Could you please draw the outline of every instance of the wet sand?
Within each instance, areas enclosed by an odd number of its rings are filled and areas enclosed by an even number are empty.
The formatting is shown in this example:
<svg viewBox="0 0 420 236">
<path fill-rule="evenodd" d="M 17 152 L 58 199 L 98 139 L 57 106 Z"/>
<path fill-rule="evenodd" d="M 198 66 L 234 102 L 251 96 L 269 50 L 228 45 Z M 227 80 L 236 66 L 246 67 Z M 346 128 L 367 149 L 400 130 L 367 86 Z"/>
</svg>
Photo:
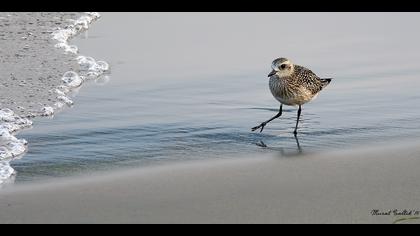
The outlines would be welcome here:
<svg viewBox="0 0 420 236">
<path fill-rule="evenodd" d="M 420 148 L 415 143 L 402 146 L 364 149 L 356 151 L 336 152 L 322 155 L 289 157 L 265 156 L 238 159 L 201 161 L 120 171 L 93 176 L 64 179 L 57 179 L 52 182 L 11 187 L 0 191 L 0 223 L 7 223 L 390 223 L 403 217 L 399 216 L 372 216 L 371 212 L 376 209 L 382 211 L 412 209 L 417 210 L 420 199 L 420 160 L 419 156 Z M 419 223 L 417 219 L 411 223 Z"/>
<path fill-rule="evenodd" d="M 76 19 L 82 15 L 81 13 L 25 12 L 2 12 L 0 15 L 0 39 L 1 43 L 0 48 L 0 107 L 12 109 L 18 116 L 31 116 L 38 113 L 46 106 L 51 106 L 58 101 L 55 89 L 63 83 L 61 77 L 66 71 L 73 70 L 77 70 L 79 66 L 75 60 L 75 54 L 64 54 L 62 49 L 53 47 L 58 42 L 53 40 L 51 34 L 57 27 L 63 27 L 69 24 L 69 19 Z"/>
<path fill-rule="evenodd" d="M 28 142 L 24 139 L 19 139 L 14 136 L 19 132 L 32 126 L 33 122 L 26 118 L 33 118 L 41 116 L 53 116 L 56 111 L 60 111 L 65 105 L 72 106 L 73 102 L 68 96 L 75 94 L 84 80 L 96 79 L 109 69 L 109 65 L 105 62 L 101 62 L 89 57 L 79 55 L 77 46 L 68 44 L 69 40 L 88 29 L 91 23 L 100 17 L 99 13 L 89 12 L 85 13 L 57 12 L 1 12 L 0 17 L 0 133 L 0 186 L 4 181 L 11 182 L 14 170 L 10 165 L 10 161 L 21 158 L 27 150 Z"/>
<path fill-rule="evenodd" d="M 173 156 L 175 161 L 187 156 L 199 157 L 210 154 L 234 158 L 227 160 L 210 160 L 115 171 L 68 178 L 51 178 L 49 182 L 7 185 L 0 192 L 0 223 L 391 223 L 402 216 L 371 216 L 372 209 L 384 212 L 395 209 L 419 210 L 419 148 L 417 143 L 391 147 L 385 145 L 351 151 L 286 156 L 263 153 L 245 159 L 241 154 L 260 149 L 252 144 L 262 139 L 270 146 L 295 147 L 289 131 L 295 121 L 295 110 L 289 120 L 273 123 L 263 137 L 248 131 L 256 122 L 272 114 L 268 108 L 277 107 L 267 89 L 265 77 L 267 63 L 281 52 L 326 75 L 338 75 L 336 84 L 321 99 L 307 107 L 306 124 L 301 135 L 304 149 L 310 151 L 319 146 L 337 149 L 353 144 L 370 143 L 380 140 L 418 139 L 415 123 L 418 118 L 416 80 L 418 55 L 412 48 L 417 45 L 418 34 L 410 34 L 417 14 L 404 17 L 382 15 L 370 17 L 356 16 L 363 24 L 354 24 L 355 16 L 349 15 L 342 20 L 338 31 L 332 15 L 325 16 L 317 25 L 325 34 L 308 44 L 299 34 L 293 18 L 287 17 L 292 23 L 280 34 L 289 36 L 284 43 L 272 43 L 278 38 L 265 35 L 273 25 L 262 23 L 285 17 L 272 15 L 261 22 L 247 16 L 240 19 L 229 15 L 192 20 L 193 15 L 177 18 L 136 18 L 135 14 L 125 18 L 111 12 L 97 25 L 89 33 L 92 37 L 85 41 L 85 51 L 97 58 L 105 58 L 111 55 L 116 83 L 98 92 L 106 95 L 101 99 L 92 95 L 90 107 L 73 112 L 76 122 L 65 122 L 73 119 L 49 120 L 32 139 L 28 162 L 17 169 L 20 176 L 31 180 L 33 174 L 54 176 L 75 170 L 93 171 L 99 164 L 111 166 L 124 161 L 130 165 L 138 158 L 160 159 Z M 6 50 L 11 57 L 1 59 L 5 66 L 0 69 L 0 106 L 26 108 L 15 112 L 24 115 L 31 103 L 36 111 L 44 105 L 29 95 L 41 96 L 43 102 L 49 95 L 49 89 L 38 91 L 45 83 L 34 79 L 45 78 L 42 63 L 35 57 L 30 63 L 13 54 L 13 50 L 24 56 L 31 50 L 21 41 L 0 46 L 3 57 Z M 388 34 L 389 25 L 410 36 L 403 48 L 393 47 L 399 38 Z M 162 89 L 169 78 L 197 77 L 199 82 L 184 86 L 176 80 Z M 188 23 L 180 36 L 168 42 L 163 26 L 173 34 L 182 29 L 180 22 Z M 51 74 L 62 76 L 66 64 L 57 61 L 58 70 Z M 163 81 L 148 88 L 143 82 L 143 78 Z M 404 58 L 401 68 L 385 58 Z M 11 99 L 13 89 L 25 95 L 20 98 Z M 161 70 L 161 58 L 178 63 L 165 63 L 166 70 Z M 20 63 L 29 71 L 17 70 L 13 66 Z M 250 28 L 262 31 L 249 37 Z M 31 81 L 27 76 L 41 71 L 42 77 L 37 74 Z M 6 12 L 0 19 L 3 24 L 9 17 Z M 254 41 L 266 47 L 249 47 Z M 176 83 L 177 93 L 168 93 Z M 56 57 L 34 54 L 49 60 Z M 225 78 L 226 73 L 242 79 Z M 181 53 L 186 55 L 182 61 L 176 60 Z M 196 92 L 212 95 L 205 99 Z M 305 26 L 309 16 L 297 25 Z M 60 82 L 51 79 L 53 89 Z M 227 97 L 227 91 L 241 91 Z M 222 90 L 219 85 L 222 80 L 227 86 Z M 91 107 L 110 107 L 103 110 L 96 110 Z M 109 45 L 127 45 L 123 47 L 110 47 L 104 50 Z M 162 111 L 173 116 L 162 117 Z M 0 36 L 9 43 L 6 34 Z M 243 19 L 249 19 L 249 23 L 243 24 Z M 228 22 L 227 27 L 217 27 Z M 13 30 L 5 32 L 24 32 Z"/>
</svg>

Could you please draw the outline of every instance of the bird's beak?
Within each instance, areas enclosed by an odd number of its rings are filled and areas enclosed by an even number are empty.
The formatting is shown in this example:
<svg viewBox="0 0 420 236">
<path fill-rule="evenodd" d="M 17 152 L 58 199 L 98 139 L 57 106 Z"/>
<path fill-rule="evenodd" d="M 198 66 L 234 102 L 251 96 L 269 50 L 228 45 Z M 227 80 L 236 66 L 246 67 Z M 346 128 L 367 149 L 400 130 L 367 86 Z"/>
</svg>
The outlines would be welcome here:
<svg viewBox="0 0 420 236">
<path fill-rule="evenodd" d="M 273 70 L 268 74 L 268 77 L 270 77 L 276 74 L 276 72 L 277 71 Z"/>
</svg>

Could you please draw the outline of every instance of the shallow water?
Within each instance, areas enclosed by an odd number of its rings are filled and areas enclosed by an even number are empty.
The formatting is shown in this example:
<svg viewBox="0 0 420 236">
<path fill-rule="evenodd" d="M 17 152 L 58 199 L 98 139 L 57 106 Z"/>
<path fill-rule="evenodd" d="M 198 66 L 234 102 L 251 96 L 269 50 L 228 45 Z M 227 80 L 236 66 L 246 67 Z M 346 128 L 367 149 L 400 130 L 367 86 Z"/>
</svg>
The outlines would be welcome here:
<svg viewBox="0 0 420 236">
<path fill-rule="evenodd" d="M 111 64 L 111 77 L 85 84 L 74 98 L 74 107 L 64 110 L 52 119 L 35 119 L 33 128 L 18 134 L 29 142 L 29 152 L 21 159 L 11 163 L 17 172 L 16 183 L 120 167 L 139 166 L 196 159 L 254 155 L 275 151 L 285 158 L 297 154 L 399 142 L 419 137 L 420 99 L 418 75 L 420 71 L 420 33 L 415 30 L 420 17 L 417 13 L 102 13 L 102 17 L 87 33 L 72 41 L 82 51 L 95 58 L 102 58 Z M 297 110 L 293 107 L 286 107 L 283 117 L 270 123 L 262 133 L 250 132 L 252 127 L 276 114 L 279 104 L 272 97 L 268 89 L 268 77 L 271 61 L 277 57 L 287 57 L 297 64 L 306 66 L 322 77 L 334 77 L 332 83 L 312 102 L 304 107 L 297 143 L 292 134 Z M 257 147 L 262 140 L 269 148 Z"/>
</svg>

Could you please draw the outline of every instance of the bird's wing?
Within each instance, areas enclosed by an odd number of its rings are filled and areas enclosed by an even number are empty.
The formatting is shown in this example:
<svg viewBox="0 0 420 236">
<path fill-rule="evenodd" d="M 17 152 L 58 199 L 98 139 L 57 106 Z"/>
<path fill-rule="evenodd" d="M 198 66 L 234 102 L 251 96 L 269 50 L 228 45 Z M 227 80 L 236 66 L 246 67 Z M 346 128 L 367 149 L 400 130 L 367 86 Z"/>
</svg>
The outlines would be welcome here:
<svg viewBox="0 0 420 236">
<path fill-rule="evenodd" d="M 294 71 L 298 77 L 299 78 L 305 81 L 308 80 L 319 79 L 319 77 L 313 72 L 309 69 L 302 66 L 296 65 L 295 64 Z"/>
<path fill-rule="evenodd" d="M 314 94 L 318 93 L 320 91 L 327 85 L 328 85 L 331 80 L 327 81 L 320 78 L 313 72 L 311 70 L 304 67 L 303 66 L 295 65 L 294 72 L 299 81 L 299 83 Z"/>
<path fill-rule="evenodd" d="M 332 78 L 323 78 L 325 79 L 320 79 L 322 84 L 323 88 L 327 86 L 332 80 Z"/>
</svg>

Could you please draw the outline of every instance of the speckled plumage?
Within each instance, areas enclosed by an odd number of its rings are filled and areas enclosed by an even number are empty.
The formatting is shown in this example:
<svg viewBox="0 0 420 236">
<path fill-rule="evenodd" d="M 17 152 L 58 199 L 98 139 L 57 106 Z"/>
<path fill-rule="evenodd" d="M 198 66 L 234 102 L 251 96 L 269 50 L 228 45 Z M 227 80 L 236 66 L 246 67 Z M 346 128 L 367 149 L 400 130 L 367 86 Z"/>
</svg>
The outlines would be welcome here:
<svg viewBox="0 0 420 236">
<path fill-rule="evenodd" d="M 275 74 L 270 77 L 269 84 L 270 90 L 273 95 L 277 100 L 283 104 L 288 105 L 302 105 L 310 101 L 316 97 L 320 91 L 330 83 L 332 79 L 321 79 L 314 73 L 310 70 L 304 67 L 297 65 L 293 65 L 294 69 L 290 76 L 286 76 L 280 77 L 279 75 Z"/>
</svg>

